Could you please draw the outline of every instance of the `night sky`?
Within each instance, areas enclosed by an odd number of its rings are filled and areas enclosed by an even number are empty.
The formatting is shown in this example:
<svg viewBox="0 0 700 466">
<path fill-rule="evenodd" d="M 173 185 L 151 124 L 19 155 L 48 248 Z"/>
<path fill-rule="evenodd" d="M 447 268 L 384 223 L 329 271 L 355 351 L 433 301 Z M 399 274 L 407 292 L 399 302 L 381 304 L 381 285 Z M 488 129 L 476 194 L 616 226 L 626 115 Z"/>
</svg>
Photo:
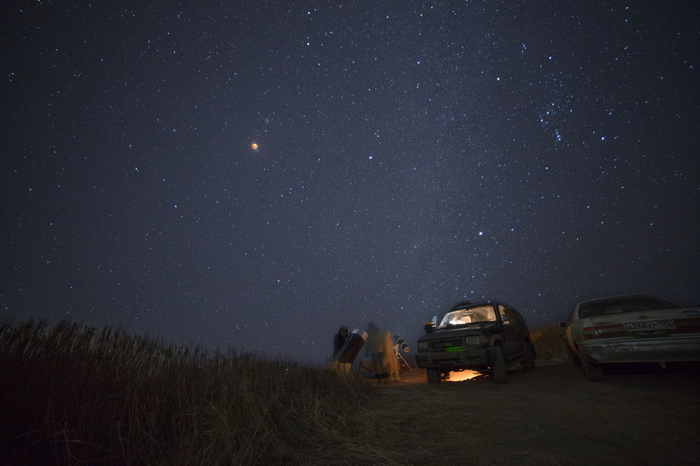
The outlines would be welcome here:
<svg viewBox="0 0 700 466">
<path fill-rule="evenodd" d="M 0 300 L 3 317 L 67 318 L 97 325 L 107 324 L 177 342 L 248 351 L 305 361 L 322 361 L 332 353 L 332 337 L 341 324 L 364 329 L 370 321 L 415 343 L 424 323 L 462 299 L 504 301 L 519 309 L 531 328 L 565 320 L 576 301 L 615 294 L 651 292 L 684 304 L 700 304 L 700 79 L 700 9 L 697 2 L 437 1 L 393 1 L 275 2 L 258 0 L 231 2 L 4 2 L 1 8 L 1 198 Z"/>
</svg>

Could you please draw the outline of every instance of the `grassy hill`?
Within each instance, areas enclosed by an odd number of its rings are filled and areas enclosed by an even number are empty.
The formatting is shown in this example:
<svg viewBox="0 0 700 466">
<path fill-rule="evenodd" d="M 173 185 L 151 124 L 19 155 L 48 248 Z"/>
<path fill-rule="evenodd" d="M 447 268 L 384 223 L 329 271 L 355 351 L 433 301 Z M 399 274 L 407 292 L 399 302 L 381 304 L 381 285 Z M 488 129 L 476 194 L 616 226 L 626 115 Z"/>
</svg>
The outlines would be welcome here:
<svg viewBox="0 0 700 466">
<path fill-rule="evenodd" d="M 0 442 L 0 456 L 12 464 L 170 465 L 333 464 L 393 464 L 397 454 L 372 444 L 377 424 L 367 421 L 366 405 L 376 396 L 376 386 L 363 377 L 342 376 L 327 369 L 303 366 L 289 361 L 269 359 L 247 353 L 207 351 L 201 348 L 177 345 L 107 327 L 99 328 L 67 322 L 53 323 L 30 321 L 0 327 Z M 561 359 L 561 329 L 553 327 L 532 332 L 540 358 L 554 360 Z"/>
</svg>

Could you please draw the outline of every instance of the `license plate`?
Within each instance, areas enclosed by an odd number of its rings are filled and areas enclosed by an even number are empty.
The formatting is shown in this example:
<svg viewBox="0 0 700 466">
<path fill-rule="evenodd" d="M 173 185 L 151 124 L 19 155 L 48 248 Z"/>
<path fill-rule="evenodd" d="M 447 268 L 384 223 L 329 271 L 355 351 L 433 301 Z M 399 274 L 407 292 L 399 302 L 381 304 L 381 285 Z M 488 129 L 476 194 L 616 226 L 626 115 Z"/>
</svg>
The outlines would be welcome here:
<svg viewBox="0 0 700 466">
<path fill-rule="evenodd" d="M 667 320 L 645 321 L 636 322 L 624 323 L 624 327 L 627 332 L 632 332 L 654 330 L 675 329 L 676 327 L 674 322 L 671 318 Z"/>
</svg>

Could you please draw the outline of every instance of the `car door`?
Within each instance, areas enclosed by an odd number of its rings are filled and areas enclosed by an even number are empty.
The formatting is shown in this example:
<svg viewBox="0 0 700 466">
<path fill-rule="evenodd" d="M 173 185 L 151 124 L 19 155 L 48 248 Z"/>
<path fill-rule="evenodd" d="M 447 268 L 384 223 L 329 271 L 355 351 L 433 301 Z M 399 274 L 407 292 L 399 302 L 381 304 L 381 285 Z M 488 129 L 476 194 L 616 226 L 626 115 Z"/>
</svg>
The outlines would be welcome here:
<svg viewBox="0 0 700 466">
<path fill-rule="evenodd" d="M 504 331 L 503 333 L 506 344 L 506 350 L 508 354 L 507 358 L 511 360 L 514 356 L 518 356 L 524 352 L 524 328 L 518 315 L 510 309 L 508 309 L 501 305 L 499 305 L 499 311 L 503 324 Z"/>
<path fill-rule="evenodd" d="M 525 352 L 525 344 L 526 338 L 529 334 L 529 331 L 527 325 L 520 314 L 514 309 L 509 309 L 518 325 L 516 331 L 517 335 L 516 346 L 518 352 Z"/>
<path fill-rule="evenodd" d="M 572 310 L 569 317 L 566 328 L 564 337 L 567 345 L 572 355 L 578 356 L 575 344 L 573 331 L 574 329 L 573 324 L 577 322 L 577 317 L 578 303 Z"/>
</svg>

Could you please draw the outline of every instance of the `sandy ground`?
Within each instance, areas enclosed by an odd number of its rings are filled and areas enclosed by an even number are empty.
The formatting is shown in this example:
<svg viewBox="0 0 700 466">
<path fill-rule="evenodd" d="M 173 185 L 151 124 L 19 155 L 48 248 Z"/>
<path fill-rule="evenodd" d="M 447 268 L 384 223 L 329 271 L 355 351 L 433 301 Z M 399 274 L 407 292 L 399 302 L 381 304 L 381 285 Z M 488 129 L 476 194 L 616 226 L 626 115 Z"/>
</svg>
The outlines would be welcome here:
<svg viewBox="0 0 700 466">
<path fill-rule="evenodd" d="M 376 425 L 376 437 L 373 441 L 377 449 L 396 453 L 386 459 L 386 464 L 438 465 L 444 464 L 639 465 L 700 465 L 700 370 L 698 366 L 668 367 L 664 371 L 657 365 L 614 367 L 602 382 L 588 382 L 580 368 L 569 363 L 539 366 L 534 372 L 509 371 L 507 384 L 495 385 L 488 376 L 464 371 L 461 376 L 475 376 L 468 380 L 428 384 L 424 370 L 418 369 L 402 374 L 401 381 L 381 384 L 381 395 L 371 415 Z"/>
</svg>

